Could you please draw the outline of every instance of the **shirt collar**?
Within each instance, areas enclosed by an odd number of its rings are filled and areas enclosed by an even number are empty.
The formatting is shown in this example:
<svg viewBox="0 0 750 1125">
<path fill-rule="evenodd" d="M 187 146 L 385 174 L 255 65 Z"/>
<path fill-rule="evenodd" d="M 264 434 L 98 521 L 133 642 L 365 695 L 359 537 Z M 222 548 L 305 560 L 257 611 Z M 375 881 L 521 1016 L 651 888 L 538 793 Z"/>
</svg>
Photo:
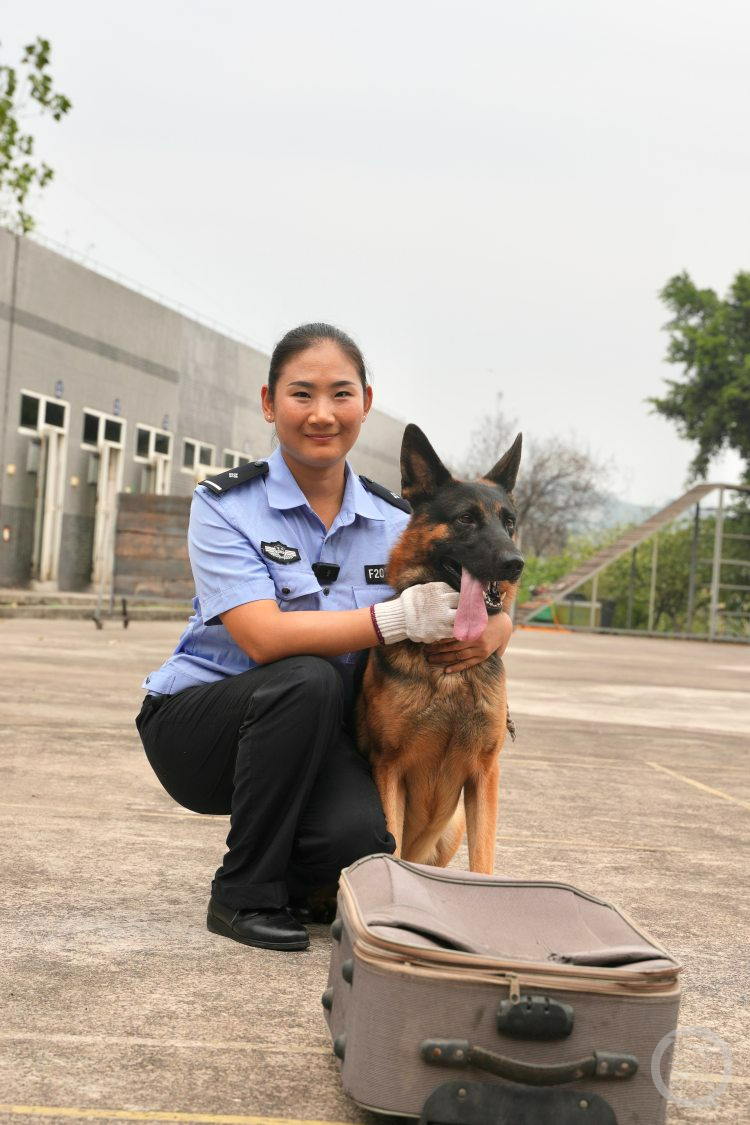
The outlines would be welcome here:
<svg viewBox="0 0 750 1125">
<path fill-rule="evenodd" d="M 278 446 L 267 460 L 269 470 L 266 480 L 267 495 L 270 506 L 276 509 L 284 510 L 307 505 L 307 500 L 284 460 Z"/>
<path fill-rule="evenodd" d="M 308 502 L 281 454 L 281 450 L 277 447 L 267 460 L 269 469 L 266 479 L 266 486 L 269 505 L 277 510 L 286 510 L 303 506 L 309 507 Z M 348 461 L 346 467 L 346 484 L 340 514 L 342 519 L 358 515 L 368 519 L 383 521 L 385 517 L 377 508 L 370 494 L 365 488 Z"/>
</svg>

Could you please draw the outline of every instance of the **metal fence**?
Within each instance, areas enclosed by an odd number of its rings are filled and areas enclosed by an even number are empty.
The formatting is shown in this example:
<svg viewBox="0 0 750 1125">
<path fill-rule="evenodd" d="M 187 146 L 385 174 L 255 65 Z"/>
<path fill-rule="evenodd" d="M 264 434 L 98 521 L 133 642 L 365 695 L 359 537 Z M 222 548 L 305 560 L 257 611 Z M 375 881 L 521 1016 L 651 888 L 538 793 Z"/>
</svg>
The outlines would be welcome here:
<svg viewBox="0 0 750 1125">
<path fill-rule="evenodd" d="M 517 610 L 517 621 L 530 626 L 556 626 L 572 629 L 750 643 L 750 485 L 704 484 L 693 489 L 580 564 L 575 571 L 542 590 L 534 591 L 531 600 Z M 669 546 L 668 535 L 678 530 L 689 532 L 688 562 L 679 629 L 660 628 L 660 595 L 665 579 L 660 574 L 660 547 Z M 623 591 L 617 598 L 601 596 L 602 586 L 606 589 L 609 569 L 629 554 L 630 564 Z M 644 550 L 650 550 L 645 621 L 636 624 L 636 616 L 643 618 L 643 597 L 638 598 L 639 559 L 642 567 Z"/>
</svg>

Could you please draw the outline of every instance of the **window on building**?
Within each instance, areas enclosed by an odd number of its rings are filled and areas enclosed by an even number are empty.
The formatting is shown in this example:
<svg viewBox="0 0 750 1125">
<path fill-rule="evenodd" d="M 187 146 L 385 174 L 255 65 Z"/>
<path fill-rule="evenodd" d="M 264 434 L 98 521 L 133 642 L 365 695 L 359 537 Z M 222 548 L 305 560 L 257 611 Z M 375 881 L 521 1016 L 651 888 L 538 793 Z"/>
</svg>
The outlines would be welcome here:
<svg viewBox="0 0 750 1125">
<path fill-rule="evenodd" d="M 157 454 L 167 457 L 171 457 L 171 443 L 172 437 L 168 432 L 144 425 L 140 424 L 136 426 L 135 460 L 150 460 L 153 455 Z"/>
<path fill-rule="evenodd" d="M 136 432 L 136 456 L 142 458 L 147 459 L 150 451 L 150 443 L 151 431 L 143 427 L 138 426 Z"/>
<path fill-rule="evenodd" d="M 45 428 L 53 428 L 59 431 L 65 431 L 67 423 L 68 403 L 22 390 L 20 406 L 19 429 L 39 433 Z"/>
<path fill-rule="evenodd" d="M 194 439 L 185 439 L 183 445 L 183 452 L 182 469 L 186 472 L 193 472 L 202 467 L 212 467 L 215 463 L 215 447 L 206 443 L 202 443 Z"/>
<path fill-rule="evenodd" d="M 99 424 L 100 420 L 99 416 L 84 410 L 83 417 L 83 422 L 82 443 L 87 445 L 94 446 L 98 445 Z"/>
<path fill-rule="evenodd" d="M 65 426 L 65 416 L 66 412 L 64 404 L 53 400 L 45 400 L 45 406 L 44 419 L 46 424 L 63 430 Z"/>
<path fill-rule="evenodd" d="M 122 422 L 111 418 L 104 418 L 104 438 L 106 442 L 117 444 L 122 444 L 122 430 L 123 426 Z"/>
<path fill-rule="evenodd" d="M 223 464 L 226 469 L 234 468 L 251 460 L 250 455 L 231 449 L 225 449 L 224 452 Z"/>
<path fill-rule="evenodd" d="M 82 445 L 90 447 L 97 448 L 102 441 L 110 445 L 122 446 L 124 425 L 123 421 L 94 410 L 88 409 L 83 411 Z"/>
<path fill-rule="evenodd" d="M 39 417 L 40 398 L 28 394 L 22 393 L 21 398 L 21 407 L 19 424 L 21 428 L 37 430 Z"/>
</svg>

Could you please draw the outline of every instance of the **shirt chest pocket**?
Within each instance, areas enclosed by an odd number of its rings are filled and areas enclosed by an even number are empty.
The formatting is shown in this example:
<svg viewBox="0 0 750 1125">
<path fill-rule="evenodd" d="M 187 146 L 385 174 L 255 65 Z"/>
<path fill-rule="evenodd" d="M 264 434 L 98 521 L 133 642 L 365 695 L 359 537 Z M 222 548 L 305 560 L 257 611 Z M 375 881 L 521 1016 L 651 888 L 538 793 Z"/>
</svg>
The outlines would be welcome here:
<svg viewBox="0 0 750 1125">
<path fill-rule="evenodd" d="M 315 576 L 308 571 L 291 568 L 287 566 L 279 566 L 270 565 L 269 571 L 274 582 L 277 602 L 282 610 L 318 609 L 320 586 Z"/>
<path fill-rule="evenodd" d="M 370 585 L 353 587 L 353 593 L 355 604 L 358 608 L 371 606 L 394 596 L 396 592 L 389 585 L 383 584 L 374 584 Z"/>
</svg>

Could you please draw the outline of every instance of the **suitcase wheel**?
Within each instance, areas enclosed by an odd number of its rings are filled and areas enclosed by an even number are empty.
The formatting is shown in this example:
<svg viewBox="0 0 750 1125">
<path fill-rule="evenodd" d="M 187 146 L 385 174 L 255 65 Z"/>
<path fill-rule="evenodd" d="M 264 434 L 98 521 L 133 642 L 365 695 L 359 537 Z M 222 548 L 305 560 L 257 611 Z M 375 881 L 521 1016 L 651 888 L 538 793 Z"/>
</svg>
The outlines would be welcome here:
<svg viewBox="0 0 750 1125">
<path fill-rule="evenodd" d="M 346 1043 L 346 1034 L 341 1034 L 334 1040 L 333 1049 L 335 1056 L 343 1062 L 345 1057 Z"/>
</svg>

